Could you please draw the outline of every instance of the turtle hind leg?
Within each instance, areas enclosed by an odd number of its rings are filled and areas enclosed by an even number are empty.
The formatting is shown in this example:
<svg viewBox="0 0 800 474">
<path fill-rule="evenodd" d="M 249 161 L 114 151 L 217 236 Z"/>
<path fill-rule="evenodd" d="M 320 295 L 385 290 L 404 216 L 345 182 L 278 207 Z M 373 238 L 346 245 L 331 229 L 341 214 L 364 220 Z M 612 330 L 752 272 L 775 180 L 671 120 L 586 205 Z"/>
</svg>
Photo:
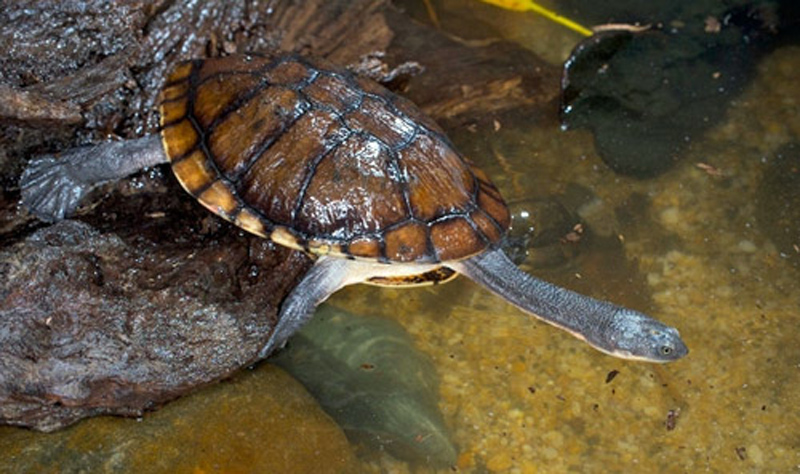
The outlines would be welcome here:
<svg viewBox="0 0 800 474">
<path fill-rule="evenodd" d="M 20 185 L 23 205 L 40 220 L 50 222 L 62 219 L 67 215 L 74 211 L 81 199 L 89 190 L 86 186 L 72 179 L 65 171 L 63 163 L 49 155 L 33 159 L 24 171 L 20 181 Z"/>
<path fill-rule="evenodd" d="M 22 203 L 39 219 L 50 222 L 65 218 L 77 208 L 82 198 L 95 187 L 105 182 L 121 178 L 147 167 L 165 163 L 167 159 L 161 146 L 159 135 L 151 135 L 139 139 L 105 143 L 94 146 L 73 149 L 58 155 L 45 155 L 32 159 L 23 173 L 20 180 Z"/>
</svg>

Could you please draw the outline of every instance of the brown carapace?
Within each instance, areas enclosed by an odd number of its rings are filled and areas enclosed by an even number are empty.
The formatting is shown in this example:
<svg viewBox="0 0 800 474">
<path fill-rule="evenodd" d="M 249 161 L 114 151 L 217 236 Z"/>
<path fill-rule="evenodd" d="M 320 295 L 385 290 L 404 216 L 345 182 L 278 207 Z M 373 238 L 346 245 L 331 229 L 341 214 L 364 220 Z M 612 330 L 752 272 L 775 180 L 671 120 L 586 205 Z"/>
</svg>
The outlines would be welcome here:
<svg viewBox="0 0 800 474">
<path fill-rule="evenodd" d="M 160 107 L 163 145 L 174 172 L 183 187 L 208 209 L 246 230 L 286 246 L 318 254 L 377 261 L 434 263 L 468 258 L 499 242 L 510 223 L 509 213 L 497 189 L 480 169 L 475 167 L 455 150 L 438 125 L 421 113 L 413 104 L 371 81 L 318 59 L 288 55 L 275 57 L 241 56 L 190 61 L 177 67 L 169 77 L 161 95 Z"/>
</svg>

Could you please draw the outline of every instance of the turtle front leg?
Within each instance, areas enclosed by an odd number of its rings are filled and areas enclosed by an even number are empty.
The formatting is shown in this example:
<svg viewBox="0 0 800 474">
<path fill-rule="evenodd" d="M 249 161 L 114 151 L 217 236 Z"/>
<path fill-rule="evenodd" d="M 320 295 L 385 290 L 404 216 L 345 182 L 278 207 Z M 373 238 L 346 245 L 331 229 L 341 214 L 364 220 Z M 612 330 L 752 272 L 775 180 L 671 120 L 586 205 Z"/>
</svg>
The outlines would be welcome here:
<svg viewBox="0 0 800 474">
<path fill-rule="evenodd" d="M 160 142 L 160 136 L 156 134 L 137 139 L 105 143 L 94 146 L 73 149 L 61 154 L 40 156 L 30 161 L 20 180 L 22 203 L 39 219 L 50 222 L 63 219 L 75 210 L 83 197 L 94 188 L 102 183 L 124 177 L 144 168 L 168 162 Z"/>
<path fill-rule="evenodd" d="M 317 306 L 323 302 L 332 294 L 342 287 L 354 282 L 352 272 L 348 270 L 349 261 L 339 258 L 321 256 L 305 275 L 298 285 L 294 288 L 281 305 L 277 323 L 268 341 L 259 353 L 259 358 L 264 358 L 274 351 L 283 347 L 289 338 L 312 318 Z"/>
</svg>

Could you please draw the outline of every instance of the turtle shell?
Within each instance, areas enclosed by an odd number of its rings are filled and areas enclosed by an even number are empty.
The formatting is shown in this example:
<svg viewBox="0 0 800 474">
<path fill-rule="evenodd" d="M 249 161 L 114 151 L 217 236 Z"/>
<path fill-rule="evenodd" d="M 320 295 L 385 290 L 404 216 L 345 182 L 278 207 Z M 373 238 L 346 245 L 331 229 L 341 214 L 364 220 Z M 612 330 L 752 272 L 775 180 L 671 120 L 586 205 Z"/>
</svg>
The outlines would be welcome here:
<svg viewBox="0 0 800 474">
<path fill-rule="evenodd" d="M 184 188 L 208 209 L 246 230 L 286 246 L 314 253 L 387 262 L 432 263 L 467 258 L 498 242 L 509 226 L 509 213 L 501 196 L 487 176 L 456 151 L 439 126 L 411 103 L 370 80 L 323 61 L 294 55 L 262 56 L 249 55 L 189 61 L 178 66 L 168 78 L 160 98 L 162 142 L 174 173 Z"/>
</svg>

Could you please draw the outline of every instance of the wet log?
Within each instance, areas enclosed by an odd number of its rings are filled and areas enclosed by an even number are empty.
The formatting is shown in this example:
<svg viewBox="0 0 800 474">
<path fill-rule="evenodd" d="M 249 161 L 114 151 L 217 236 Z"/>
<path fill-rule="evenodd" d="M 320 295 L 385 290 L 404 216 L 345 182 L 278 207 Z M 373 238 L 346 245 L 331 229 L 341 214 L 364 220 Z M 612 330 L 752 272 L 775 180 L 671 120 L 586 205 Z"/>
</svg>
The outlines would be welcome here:
<svg viewBox="0 0 800 474">
<path fill-rule="evenodd" d="M 273 323 L 280 300 L 308 265 L 304 256 L 284 250 L 257 238 L 242 238 L 231 231 L 205 236 L 198 232 L 172 243 L 141 238 L 129 243 L 111 232 L 103 233 L 84 223 L 68 220 L 39 230 L 23 241 L 0 252 L 0 421 L 49 431 L 88 416 L 103 414 L 137 415 L 197 387 L 229 376 L 240 367 L 252 364 Z"/>
</svg>

